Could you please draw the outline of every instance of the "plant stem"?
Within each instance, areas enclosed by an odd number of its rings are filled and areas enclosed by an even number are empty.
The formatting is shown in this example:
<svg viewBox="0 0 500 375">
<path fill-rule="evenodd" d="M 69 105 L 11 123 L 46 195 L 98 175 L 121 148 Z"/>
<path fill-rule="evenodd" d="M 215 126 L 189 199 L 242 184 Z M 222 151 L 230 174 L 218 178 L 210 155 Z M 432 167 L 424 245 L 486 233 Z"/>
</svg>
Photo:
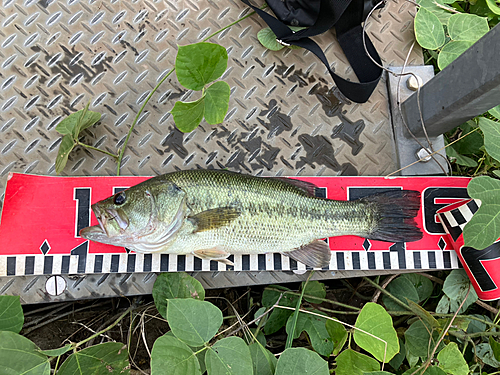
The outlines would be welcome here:
<svg viewBox="0 0 500 375">
<path fill-rule="evenodd" d="M 122 314 L 109 326 L 91 336 L 80 342 L 75 344 L 74 349 L 97 337 L 113 328 L 114 327 L 130 312 L 135 308 L 135 306 L 131 306 Z"/>
<path fill-rule="evenodd" d="M 383 293 L 388 296 L 401 306 L 406 309 L 409 310 L 411 310 L 409 306 L 400 300 L 385 289 L 376 283 L 371 280 L 367 277 L 363 277 L 363 279 L 370 283 L 373 286 L 378 289 Z"/>
<path fill-rule="evenodd" d="M 314 273 L 314 271 L 312 271 L 309 275 L 307 279 L 302 287 L 302 290 L 299 298 L 297 301 L 295 310 L 293 314 L 292 321 L 291 332 L 289 332 L 287 338 L 285 348 L 285 350 L 292 347 L 293 341 L 295 335 L 295 331 L 299 314 L 299 310 L 301 305 L 306 287 L 310 279 Z"/>
<path fill-rule="evenodd" d="M 94 150 L 105 154 L 114 158 L 115 160 L 118 159 L 118 155 L 113 154 L 104 150 L 100 149 L 90 145 L 88 145 L 79 141 L 77 141 L 76 144 L 80 146 L 86 147 L 86 148 Z"/>
<path fill-rule="evenodd" d="M 311 295 L 304 294 L 305 297 L 309 297 L 312 298 L 335 305 L 349 309 L 354 310 L 359 313 L 360 309 L 352 306 L 335 301 L 327 299 L 314 296 L 309 296 Z M 299 293 L 291 291 L 283 291 L 283 290 L 271 287 L 268 287 L 265 289 L 270 290 L 277 291 L 284 294 L 290 294 L 298 296 L 302 295 Z"/>
<path fill-rule="evenodd" d="M 57 359 L 54 369 L 53 373 L 56 374 L 57 372 L 58 367 L 61 356 L 58 356 Z"/>
<path fill-rule="evenodd" d="M 151 92 L 147 97 L 144 102 L 137 114 L 128 132 L 127 136 L 121 149 L 118 157 L 117 164 L 117 176 L 120 176 L 121 165 L 123 157 L 125 151 L 129 140 L 135 126 L 145 107 L 153 95 L 158 89 L 163 82 L 175 71 L 175 67 L 167 73 L 154 88 Z M 248 14 L 242 17 L 228 25 L 220 29 L 203 39 L 202 42 L 205 42 L 225 30 L 253 15 L 255 12 L 253 11 Z M 267 5 L 265 5 L 260 9 L 264 9 Z"/>
</svg>

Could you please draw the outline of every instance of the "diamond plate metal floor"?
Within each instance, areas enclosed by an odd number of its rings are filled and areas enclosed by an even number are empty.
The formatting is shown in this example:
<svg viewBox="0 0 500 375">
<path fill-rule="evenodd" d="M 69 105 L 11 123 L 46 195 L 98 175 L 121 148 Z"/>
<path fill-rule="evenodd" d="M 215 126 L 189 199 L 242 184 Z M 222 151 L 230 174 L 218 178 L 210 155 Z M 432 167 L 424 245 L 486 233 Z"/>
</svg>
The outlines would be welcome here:
<svg viewBox="0 0 500 375">
<path fill-rule="evenodd" d="M 131 123 L 152 88 L 174 65 L 177 46 L 197 42 L 249 12 L 238 0 L 102 1 L 4 0 L 0 12 L 0 189 L 3 193 L 8 172 L 15 171 L 38 174 L 53 174 L 60 138 L 54 128 L 64 117 L 91 102 L 90 109 L 102 113 L 102 122 L 88 130 L 84 141 L 112 152 L 122 146 Z M 386 82 L 384 77 L 370 100 L 364 104 L 348 103 L 333 89 L 331 78 L 315 56 L 301 50 L 268 51 L 261 46 L 255 34 L 266 25 L 256 14 L 209 40 L 227 47 L 229 55 L 228 69 L 222 77 L 232 86 L 229 110 L 223 125 L 213 126 L 204 123 L 189 135 L 177 131 L 169 112 L 176 100 L 194 98 L 193 94 L 180 86 L 175 77 L 169 78 L 152 98 L 134 131 L 125 153 L 122 174 L 151 175 L 192 168 L 223 168 L 259 175 L 384 175 L 396 169 Z M 402 66 L 414 40 L 413 26 L 414 6 L 403 0 L 389 0 L 385 8 L 376 12 L 368 22 L 367 29 L 386 66 Z M 112 175 L 116 173 L 116 165 L 112 158 L 96 152 L 80 149 L 71 154 L 63 175 Z M 336 71 L 349 78 L 355 78 L 331 31 L 316 38 Z M 421 51 L 415 47 L 408 60 L 409 65 L 422 65 Z"/>
</svg>

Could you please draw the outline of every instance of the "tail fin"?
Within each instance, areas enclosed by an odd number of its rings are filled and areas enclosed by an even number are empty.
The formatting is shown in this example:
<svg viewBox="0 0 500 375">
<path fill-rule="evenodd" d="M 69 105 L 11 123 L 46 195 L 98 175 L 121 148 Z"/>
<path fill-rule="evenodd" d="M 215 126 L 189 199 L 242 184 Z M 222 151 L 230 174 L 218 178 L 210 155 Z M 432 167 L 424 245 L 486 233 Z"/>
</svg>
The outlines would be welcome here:
<svg viewBox="0 0 500 375">
<path fill-rule="evenodd" d="M 373 206 L 376 217 L 377 223 L 372 232 L 368 235 L 367 239 L 379 240 L 391 242 L 408 242 L 420 240 L 423 236 L 414 219 L 418 212 L 420 207 L 420 194 L 418 191 L 406 190 L 396 190 L 387 192 L 376 194 L 361 199 Z"/>
</svg>

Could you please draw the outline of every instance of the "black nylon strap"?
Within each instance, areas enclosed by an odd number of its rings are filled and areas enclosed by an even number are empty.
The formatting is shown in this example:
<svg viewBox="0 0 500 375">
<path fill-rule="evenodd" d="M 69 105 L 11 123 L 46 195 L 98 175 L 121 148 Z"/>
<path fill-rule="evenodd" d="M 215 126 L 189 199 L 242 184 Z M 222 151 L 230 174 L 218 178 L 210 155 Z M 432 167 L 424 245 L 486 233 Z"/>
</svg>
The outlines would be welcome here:
<svg viewBox="0 0 500 375">
<path fill-rule="evenodd" d="M 374 64 L 366 54 L 363 45 L 363 30 L 360 24 L 363 16 L 363 3 L 356 0 L 322 0 L 320 15 L 316 24 L 309 28 L 293 33 L 288 26 L 261 9 L 250 4 L 248 0 L 240 0 L 259 14 L 272 30 L 280 41 L 307 49 L 318 57 L 327 68 L 338 89 L 349 99 L 358 103 L 363 103 L 367 101 L 375 89 L 382 74 L 382 69 Z M 311 39 L 307 37 L 320 34 L 330 29 L 336 23 L 337 37 L 340 45 L 360 82 L 349 81 L 335 74 L 331 68 L 321 48 Z M 368 36 L 365 37 L 368 53 L 382 66 L 379 55 Z"/>
</svg>

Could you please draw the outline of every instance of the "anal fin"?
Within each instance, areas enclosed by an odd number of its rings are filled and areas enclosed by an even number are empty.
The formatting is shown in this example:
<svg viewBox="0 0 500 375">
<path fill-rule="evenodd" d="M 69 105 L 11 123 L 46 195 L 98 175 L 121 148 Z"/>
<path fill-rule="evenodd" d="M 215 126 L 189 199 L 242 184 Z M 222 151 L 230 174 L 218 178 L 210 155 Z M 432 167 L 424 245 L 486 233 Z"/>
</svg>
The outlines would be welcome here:
<svg viewBox="0 0 500 375">
<path fill-rule="evenodd" d="M 321 240 L 314 240 L 314 241 L 295 250 L 284 252 L 283 254 L 295 260 L 305 264 L 314 268 L 322 268 L 329 265 L 331 257 L 331 251 L 327 243 Z"/>
<path fill-rule="evenodd" d="M 234 266 L 234 263 L 227 259 L 227 258 L 230 254 L 226 252 L 215 247 L 216 248 L 209 249 L 205 249 L 194 251 L 193 254 L 199 258 L 209 260 L 214 260 L 222 263 L 227 265 Z"/>
</svg>

